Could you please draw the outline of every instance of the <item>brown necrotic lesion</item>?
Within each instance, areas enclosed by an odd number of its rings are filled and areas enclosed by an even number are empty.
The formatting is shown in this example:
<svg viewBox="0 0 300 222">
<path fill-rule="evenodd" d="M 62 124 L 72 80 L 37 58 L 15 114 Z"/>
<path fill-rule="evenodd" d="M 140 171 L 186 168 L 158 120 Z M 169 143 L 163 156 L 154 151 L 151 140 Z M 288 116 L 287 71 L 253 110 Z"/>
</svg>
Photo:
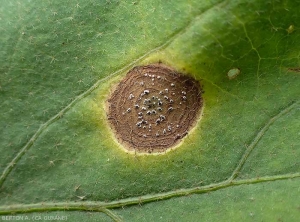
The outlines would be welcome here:
<svg viewBox="0 0 300 222">
<path fill-rule="evenodd" d="M 289 71 L 294 72 L 300 73 L 300 67 L 291 67 L 293 68 L 288 68 Z"/>
<path fill-rule="evenodd" d="M 184 75 L 160 63 L 144 66 L 138 66 L 129 71 L 125 77 L 118 85 L 108 100 L 108 119 L 118 141 L 128 150 L 142 153 L 163 152 L 175 145 L 184 137 L 195 123 L 200 113 L 203 104 L 200 83 L 188 75 Z"/>
</svg>

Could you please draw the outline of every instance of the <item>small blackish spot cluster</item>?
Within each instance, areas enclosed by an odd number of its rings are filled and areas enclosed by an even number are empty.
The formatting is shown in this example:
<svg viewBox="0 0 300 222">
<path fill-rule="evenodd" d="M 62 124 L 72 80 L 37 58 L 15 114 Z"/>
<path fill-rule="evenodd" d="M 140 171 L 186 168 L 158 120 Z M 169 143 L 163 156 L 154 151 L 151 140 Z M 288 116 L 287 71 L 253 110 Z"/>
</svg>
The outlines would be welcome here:
<svg viewBox="0 0 300 222">
<path fill-rule="evenodd" d="M 127 149 L 138 152 L 162 152 L 174 145 L 182 138 L 183 138 L 194 124 L 199 114 L 202 107 L 202 101 L 200 84 L 194 79 L 186 75 L 181 74 L 166 66 L 161 64 L 153 64 L 153 65 L 134 67 L 119 84 L 108 100 L 108 118 L 117 138 L 120 142 L 125 144 Z"/>
</svg>

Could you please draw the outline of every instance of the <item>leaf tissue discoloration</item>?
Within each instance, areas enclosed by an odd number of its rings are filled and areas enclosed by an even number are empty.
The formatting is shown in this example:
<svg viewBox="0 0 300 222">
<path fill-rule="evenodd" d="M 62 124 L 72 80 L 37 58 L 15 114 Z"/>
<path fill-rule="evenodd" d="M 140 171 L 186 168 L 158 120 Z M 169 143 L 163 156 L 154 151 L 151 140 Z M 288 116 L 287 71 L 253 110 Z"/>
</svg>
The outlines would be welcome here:
<svg viewBox="0 0 300 222">
<path fill-rule="evenodd" d="M 271 1 L 241 0 L 140 1 L 136 4 L 131 1 L 66 0 L 62 5 L 60 1 L 30 1 L 2 0 L 0 6 L 0 189 L 0 216 L 9 214 L 26 215 L 30 218 L 37 215 L 69 215 L 68 221 L 102 221 L 100 213 L 116 221 L 193 221 L 199 217 L 203 221 L 246 221 L 258 220 L 267 221 L 298 221 L 299 216 L 300 157 L 299 136 L 300 122 L 299 95 L 300 50 L 299 13 L 300 0 Z M 143 83 L 136 78 L 131 80 L 120 102 L 117 97 L 111 101 L 120 118 L 108 113 L 108 98 L 113 94 L 112 85 L 117 86 L 128 70 L 139 65 L 152 64 L 158 61 L 169 65 L 168 70 L 181 70 L 202 83 L 195 83 L 205 93 L 199 94 L 205 105 L 198 117 L 203 117 L 200 124 L 189 129 L 184 129 L 186 123 L 174 124 L 177 117 L 191 121 L 195 116 L 197 106 L 190 104 L 179 109 L 180 102 L 189 103 L 193 83 L 183 90 L 183 80 L 179 84 L 171 79 L 159 91 L 155 89 L 158 79 L 148 75 Z M 112 129 L 113 122 L 126 128 L 128 146 L 134 151 L 120 151 L 126 144 L 116 137 Z M 152 72 L 156 67 L 141 66 L 132 70 Z M 137 89 L 133 82 L 144 84 L 143 89 Z M 178 91 L 179 99 L 174 97 L 172 90 Z M 144 96 L 138 101 L 141 92 Z M 170 148 L 161 144 L 169 144 Z"/>
<path fill-rule="evenodd" d="M 233 68 L 229 70 L 227 74 L 228 78 L 231 80 L 236 78 L 240 73 L 241 72 L 239 68 Z"/>
<path fill-rule="evenodd" d="M 164 152 L 169 148 L 177 144 L 195 124 L 203 104 L 200 83 L 191 77 L 180 73 L 160 63 L 144 66 L 140 66 L 133 68 L 119 84 L 108 100 L 108 119 L 114 131 L 117 138 L 128 150 L 143 153 Z"/>
<path fill-rule="evenodd" d="M 300 67 L 291 67 L 293 68 L 288 68 L 288 71 L 293 72 L 300 73 Z"/>
</svg>

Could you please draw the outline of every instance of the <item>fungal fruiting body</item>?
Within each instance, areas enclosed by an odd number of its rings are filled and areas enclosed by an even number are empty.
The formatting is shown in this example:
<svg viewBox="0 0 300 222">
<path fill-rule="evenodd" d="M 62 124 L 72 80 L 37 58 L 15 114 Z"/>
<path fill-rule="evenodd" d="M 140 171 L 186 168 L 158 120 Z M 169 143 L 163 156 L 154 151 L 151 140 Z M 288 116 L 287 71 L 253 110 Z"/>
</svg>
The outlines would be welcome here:
<svg viewBox="0 0 300 222">
<path fill-rule="evenodd" d="M 195 124 L 202 108 L 203 103 L 200 84 L 192 77 L 177 72 L 171 68 L 160 63 L 144 66 L 138 66 L 129 71 L 125 77 L 118 85 L 107 101 L 108 106 L 107 113 L 108 119 L 118 141 L 128 150 L 143 153 L 163 152 L 177 144 Z"/>
</svg>

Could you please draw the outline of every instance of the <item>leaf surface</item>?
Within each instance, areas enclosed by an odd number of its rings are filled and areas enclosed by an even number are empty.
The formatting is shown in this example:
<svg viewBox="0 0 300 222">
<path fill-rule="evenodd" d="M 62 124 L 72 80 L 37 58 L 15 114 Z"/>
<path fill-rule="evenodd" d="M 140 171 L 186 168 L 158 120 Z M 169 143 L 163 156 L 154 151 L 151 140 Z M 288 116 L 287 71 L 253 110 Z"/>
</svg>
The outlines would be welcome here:
<svg viewBox="0 0 300 222">
<path fill-rule="evenodd" d="M 134 2 L 112 1 L 67 1 L 63 4 L 58 1 L 27 2 L 2 1 L 0 23 L 1 48 L 0 53 L 1 102 L 0 167 L 2 174 L 0 180 L 0 214 L 29 212 L 21 215 L 47 215 L 36 212 L 71 210 L 98 211 L 92 216 L 105 214 L 114 220 L 137 221 L 151 221 L 162 218 L 173 221 L 194 220 L 193 215 L 206 221 L 214 221 L 222 216 L 224 220 L 284 220 L 293 221 L 299 217 L 299 186 L 300 166 L 298 161 L 300 153 L 299 132 L 300 122 L 299 23 L 299 1 L 236 1 L 187 2 L 183 1 L 140 1 Z M 105 108 L 105 102 L 114 85 L 118 83 L 130 68 L 138 65 L 158 62 L 162 62 L 194 77 L 200 81 L 204 91 L 204 107 L 202 119 L 177 148 L 163 155 L 132 155 L 124 152 L 108 126 Z M 85 213 L 79 213 L 77 220 L 74 212 L 67 212 L 68 216 L 80 222 Z M 236 76 L 228 78 L 228 71 L 240 70 Z M 137 205 L 152 202 L 142 207 Z"/>
</svg>

